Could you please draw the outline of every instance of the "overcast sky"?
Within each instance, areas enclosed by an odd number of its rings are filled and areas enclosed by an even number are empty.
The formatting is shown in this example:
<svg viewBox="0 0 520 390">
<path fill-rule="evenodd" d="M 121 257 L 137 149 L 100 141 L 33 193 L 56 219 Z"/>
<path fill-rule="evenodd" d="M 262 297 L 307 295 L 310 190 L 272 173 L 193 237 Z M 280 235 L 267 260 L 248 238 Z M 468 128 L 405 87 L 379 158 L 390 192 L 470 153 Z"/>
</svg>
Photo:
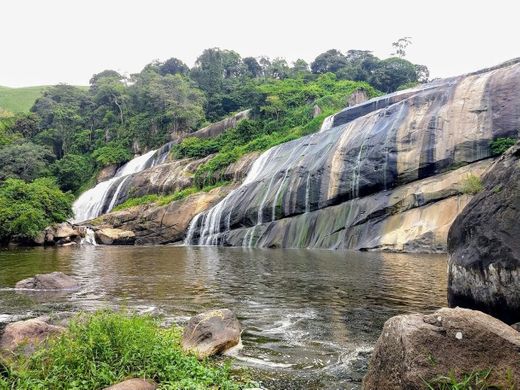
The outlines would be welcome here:
<svg viewBox="0 0 520 390">
<path fill-rule="evenodd" d="M 235 50 L 243 56 L 285 57 L 289 62 L 301 57 L 310 62 L 320 53 L 332 48 L 344 51 L 351 49 L 366 49 L 383 58 L 390 54 L 392 42 L 403 36 L 413 37 L 413 44 L 408 51 L 408 60 L 427 65 L 433 77 L 451 76 L 493 65 L 520 55 L 518 8 L 516 0 L 471 1 L 461 0 L 369 0 L 317 0 L 313 1 L 261 0 L 169 0 L 0 0 L 0 85 L 16 87 L 60 83 L 86 85 L 91 75 L 106 69 L 114 69 L 127 74 L 140 71 L 145 65 L 155 59 L 163 60 L 173 56 L 181 59 L 191 66 L 204 48 L 217 47 Z"/>
</svg>

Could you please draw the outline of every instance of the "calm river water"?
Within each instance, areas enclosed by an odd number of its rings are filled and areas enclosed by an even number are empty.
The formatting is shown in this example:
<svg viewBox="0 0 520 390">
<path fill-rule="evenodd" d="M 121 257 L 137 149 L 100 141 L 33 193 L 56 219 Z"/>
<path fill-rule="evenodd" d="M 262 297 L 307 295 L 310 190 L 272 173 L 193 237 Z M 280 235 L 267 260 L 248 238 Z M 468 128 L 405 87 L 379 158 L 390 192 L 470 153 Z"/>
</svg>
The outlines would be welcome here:
<svg viewBox="0 0 520 390">
<path fill-rule="evenodd" d="M 237 365 L 250 367 L 269 389 L 358 389 L 372 348 L 386 320 L 393 315 L 419 311 L 431 311 L 446 304 L 446 257 L 441 255 L 416 255 L 298 250 L 272 250 L 206 247 L 97 247 L 9 250 L 0 251 L 0 323 L 47 313 L 123 307 L 145 312 L 160 312 L 169 321 L 182 324 L 193 314 L 211 308 L 227 307 L 236 312 L 243 326 L 243 348 L 237 356 Z M 60 271 L 76 276 L 81 281 L 82 289 L 76 292 L 58 295 L 28 295 L 15 292 L 12 288 L 17 281 L 35 274 Z"/>
</svg>

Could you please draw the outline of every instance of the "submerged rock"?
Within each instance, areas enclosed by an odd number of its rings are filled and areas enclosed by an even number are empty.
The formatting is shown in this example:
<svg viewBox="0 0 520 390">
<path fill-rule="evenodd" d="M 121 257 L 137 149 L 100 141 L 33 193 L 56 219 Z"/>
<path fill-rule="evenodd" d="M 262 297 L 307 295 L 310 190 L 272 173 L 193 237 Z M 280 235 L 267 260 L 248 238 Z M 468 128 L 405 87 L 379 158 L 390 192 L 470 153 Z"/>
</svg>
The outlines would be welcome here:
<svg viewBox="0 0 520 390">
<path fill-rule="evenodd" d="M 453 373 L 460 378 L 464 374 L 470 374 L 478 371 L 491 369 L 488 381 L 499 388 L 517 388 L 520 384 L 520 333 L 504 323 L 482 312 L 462 308 L 453 309 L 443 308 L 430 315 L 416 314 L 395 316 L 387 321 L 378 340 L 371 358 L 368 371 L 363 381 L 363 389 L 370 390 L 378 389 L 393 390 L 403 389 L 412 390 L 425 388 L 425 383 Z"/>
<path fill-rule="evenodd" d="M 184 331 L 181 342 L 182 347 L 185 351 L 194 353 L 198 358 L 203 358 L 224 352 L 240 343 L 241 327 L 239 322 L 234 313 L 228 309 L 221 309 L 205 312 L 197 315 L 191 318 Z"/>
<path fill-rule="evenodd" d="M 65 274 L 61 272 L 54 272 L 47 274 L 38 274 L 33 277 L 28 278 L 20 281 L 16 283 L 15 288 L 18 289 L 47 290 L 73 290 L 79 288 L 79 283 L 72 277 Z"/>
<path fill-rule="evenodd" d="M 157 385 L 153 382 L 148 380 L 135 378 L 133 379 L 129 379 L 119 383 L 106 388 L 103 390 L 153 390 L 157 389 Z"/>
<path fill-rule="evenodd" d="M 95 232 L 95 237 L 97 241 L 105 245 L 133 245 L 135 241 L 135 233 L 132 231 L 113 228 L 103 228 Z"/>
<path fill-rule="evenodd" d="M 478 309 L 488 313 L 508 323 L 520 322 L 520 146 L 518 142 L 492 166 L 483 178 L 484 190 L 476 195 L 457 218 L 451 227 L 448 238 L 449 262 L 448 298 L 450 306 L 460 306 Z"/>
<path fill-rule="evenodd" d="M 58 335 L 65 331 L 65 328 L 59 326 L 51 325 L 41 319 L 29 319 L 31 320 L 20 321 L 8 324 L 5 328 L 0 338 L 0 349 L 13 352 L 22 346 L 24 354 L 29 354 L 33 352 L 35 347 L 49 337 Z"/>
</svg>

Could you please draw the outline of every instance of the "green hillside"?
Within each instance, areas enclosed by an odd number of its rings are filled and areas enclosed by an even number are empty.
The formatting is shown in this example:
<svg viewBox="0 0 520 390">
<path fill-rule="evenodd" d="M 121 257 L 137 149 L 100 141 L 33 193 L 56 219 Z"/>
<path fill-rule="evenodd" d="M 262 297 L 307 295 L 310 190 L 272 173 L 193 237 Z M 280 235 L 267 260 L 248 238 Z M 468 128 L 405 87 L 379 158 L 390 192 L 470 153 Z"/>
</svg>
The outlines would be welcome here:
<svg viewBox="0 0 520 390">
<path fill-rule="evenodd" d="M 12 88 L 0 86 L 0 109 L 14 113 L 19 112 L 28 112 L 31 107 L 37 98 L 40 97 L 46 86 L 38 86 L 18 88 Z"/>
</svg>

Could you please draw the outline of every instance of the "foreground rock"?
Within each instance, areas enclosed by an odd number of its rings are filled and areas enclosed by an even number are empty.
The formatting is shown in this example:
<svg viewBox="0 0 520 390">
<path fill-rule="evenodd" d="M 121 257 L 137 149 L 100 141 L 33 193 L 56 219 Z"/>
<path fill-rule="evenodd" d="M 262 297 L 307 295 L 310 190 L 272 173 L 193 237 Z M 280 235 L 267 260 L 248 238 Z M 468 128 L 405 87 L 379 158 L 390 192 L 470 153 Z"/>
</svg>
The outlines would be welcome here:
<svg viewBox="0 0 520 390">
<path fill-rule="evenodd" d="M 129 379 L 109 387 L 105 388 L 105 390 L 153 390 L 157 389 L 157 385 L 153 382 L 142 379 L 137 379 Z"/>
<path fill-rule="evenodd" d="M 4 350 L 12 352 L 21 348 L 23 348 L 22 353 L 29 354 L 33 352 L 36 346 L 47 339 L 47 338 L 61 334 L 66 329 L 62 327 L 49 324 L 41 319 L 29 319 L 31 320 L 20 321 L 8 324 L 5 328 L 0 340 L 0 350 Z"/>
<path fill-rule="evenodd" d="M 482 312 L 462 308 L 453 309 L 443 308 L 430 315 L 415 314 L 395 316 L 386 322 L 371 359 L 368 371 L 363 382 L 363 389 L 369 390 L 380 389 L 390 390 L 405 389 L 425 389 L 425 381 L 432 381 L 441 376 L 445 376 L 452 372 L 459 377 L 476 371 L 492 369 L 488 381 L 499 388 L 516 388 L 520 383 L 520 333 L 504 323 Z"/>
<path fill-rule="evenodd" d="M 449 232 L 448 247 L 450 256 L 449 265 L 448 297 L 450 306 L 461 306 L 479 309 L 511 324 L 520 320 L 520 146 L 518 142 L 496 162 L 483 177 L 485 187 L 483 191 L 474 197 L 454 222 Z"/>
<path fill-rule="evenodd" d="M 79 283 L 73 278 L 61 272 L 54 272 L 47 274 L 38 274 L 33 277 L 22 280 L 16 283 L 15 288 L 18 289 L 47 290 L 74 290 L 79 288 Z"/>
<path fill-rule="evenodd" d="M 97 241 L 105 245 L 133 245 L 135 241 L 135 234 L 133 231 L 114 228 L 103 228 L 95 232 L 96 240 Z"/>
<path fill-rule="evenodd" d="M 182 347 L 185 351 L 193 353 L 199 358 L 203 358 L 224 352 L 240 343 L 241 327 L 239 322 L 233 312 L 227 309 L 220 309 L 206 312 L 197 315 L 191 318 L 184 331 L 181 342 Z"/>
</svg>

